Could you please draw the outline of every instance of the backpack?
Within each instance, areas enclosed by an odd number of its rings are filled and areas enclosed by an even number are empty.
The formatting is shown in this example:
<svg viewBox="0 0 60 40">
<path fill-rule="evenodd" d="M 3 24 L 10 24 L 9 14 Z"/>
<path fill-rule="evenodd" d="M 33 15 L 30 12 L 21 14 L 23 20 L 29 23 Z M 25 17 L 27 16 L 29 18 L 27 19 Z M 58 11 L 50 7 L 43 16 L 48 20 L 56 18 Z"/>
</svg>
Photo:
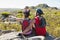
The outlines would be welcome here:
<svg viewBox="0 0 60 40">
<path fill-rule="evenodd" d="M 24 19 L 22 25 L 22 31 L 23 31 L 28 27 L 30 23 L 30 19 Z M 31 32 L 31 30 L 30 30 L 25 34 L 30 34 Z"/>
<path fill-rule="evenodd" d="M 46 34 L 46 29 L 44 24 L 42 27 L 43 22 L 42 24 L 43 20 L 42 21 L 43 18 L 41 16 L 41 18 L 37 16 L 35 18 L 35 29 L 36 35 L 40 36 L 38 35 L 45 36 Z"/>
</svg>

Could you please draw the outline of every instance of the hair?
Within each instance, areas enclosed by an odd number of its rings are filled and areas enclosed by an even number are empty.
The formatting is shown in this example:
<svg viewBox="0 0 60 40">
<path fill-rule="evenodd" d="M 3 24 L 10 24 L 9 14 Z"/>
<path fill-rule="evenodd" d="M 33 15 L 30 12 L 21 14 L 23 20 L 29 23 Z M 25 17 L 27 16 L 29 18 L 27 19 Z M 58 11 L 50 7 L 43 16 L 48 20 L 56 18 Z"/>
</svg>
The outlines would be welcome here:
<svg viewBox="0 0 60 40">
<path fill-rule="evenodd" d="M 28 6 L 26 6 L 24 12 L 25 17 L 29 17 L 30 13 L 30 10 Z M 28 10 L 27 11 L 27 9 L 28 9 Z"/>
<path fill-rule="evenodd" d="M 26 6 L 25 9 L 28 9 L 30 7 Z"/>
<path fill-rule="evenodd" d="M 30 13 L 30 11 L 25 11 L 24 13 L 25 17 L 29 17 Z"/>
</svg>

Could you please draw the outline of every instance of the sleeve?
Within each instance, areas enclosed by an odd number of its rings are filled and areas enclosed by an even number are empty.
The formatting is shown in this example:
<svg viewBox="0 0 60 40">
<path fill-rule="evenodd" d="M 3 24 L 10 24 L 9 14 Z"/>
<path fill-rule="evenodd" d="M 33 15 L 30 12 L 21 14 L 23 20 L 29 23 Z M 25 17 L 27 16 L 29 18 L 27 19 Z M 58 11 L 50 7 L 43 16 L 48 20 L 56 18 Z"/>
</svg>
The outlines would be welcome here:
<svg viewBox="0 0 60 40">
<path fill-rule="evenodd" d="M 46 22 L 45 18 L 42 18 L 41 21 L 41 26 L 44 27 L 46 26 Z"/>
</svg>

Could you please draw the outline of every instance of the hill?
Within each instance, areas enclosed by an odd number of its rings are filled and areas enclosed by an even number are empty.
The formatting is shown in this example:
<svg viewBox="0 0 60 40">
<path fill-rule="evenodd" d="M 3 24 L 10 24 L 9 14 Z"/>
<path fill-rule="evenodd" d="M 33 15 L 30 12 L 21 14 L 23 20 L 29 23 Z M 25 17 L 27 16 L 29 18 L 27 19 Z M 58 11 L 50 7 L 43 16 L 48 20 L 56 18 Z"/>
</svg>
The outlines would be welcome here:
<svg viewBox="0 0 60 40">
<path fill-rule="evenodd" d="M 51 7 L 46 4 L 39 4 L 35 6 L 32 6 L 30 7 L 34 9 L 41 8 L 39 9 L 43 8 L 47 8 L 56 9 L 57 10 L 59 8 L 55 7 Z"/>
</svg>

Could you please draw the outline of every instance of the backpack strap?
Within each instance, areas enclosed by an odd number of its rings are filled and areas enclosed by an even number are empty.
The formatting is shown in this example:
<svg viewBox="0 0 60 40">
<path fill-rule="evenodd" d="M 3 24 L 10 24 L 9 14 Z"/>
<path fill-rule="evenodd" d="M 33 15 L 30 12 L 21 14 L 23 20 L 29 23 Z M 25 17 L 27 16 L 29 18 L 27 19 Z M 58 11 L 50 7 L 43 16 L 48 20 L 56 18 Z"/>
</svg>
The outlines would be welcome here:
<svg viewBox="0 0 60 40">
<path fill-rule="evenodd" d="M 41 17 L 41 25 L 39 26 L 44 27 L 46 26 L 46 21 L 44 17 Z"/>
<path fill-rule="evenodd" d="M 40 16 L 42 17 L 35 17 L 39 20 L 37 20 L 38 24 L 35 24 L 36 27 L 45 27 L 46 26 L 46 22 L 44 18 L 45 17 Z M 38 22 L 38 21 L 39 21 L 40 22 Z"/>
</svg>

